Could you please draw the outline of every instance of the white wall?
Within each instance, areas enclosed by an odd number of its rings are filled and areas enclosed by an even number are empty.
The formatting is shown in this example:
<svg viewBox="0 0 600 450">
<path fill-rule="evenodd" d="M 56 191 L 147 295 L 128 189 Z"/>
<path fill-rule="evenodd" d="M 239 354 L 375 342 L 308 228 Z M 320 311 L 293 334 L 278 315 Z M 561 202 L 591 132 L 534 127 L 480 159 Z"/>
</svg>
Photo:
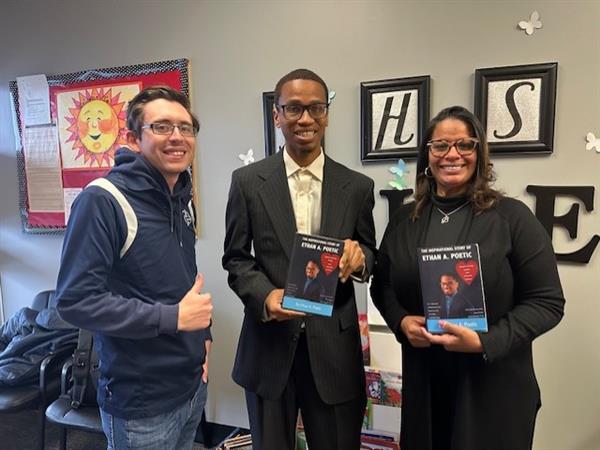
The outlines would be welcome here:
<svg viewBox="0 0 600 450">
<path fill-rule="evenodd" d="M 534 199 L 525 192 L 526 184 L 592 185 L 600 189 L 600 155 L 585 149 L 584 135 L 590 131 L 600 136 L 599 42 L 600 2 L 543 2 L 471 1 L 467 2 L 339 1 L 335 2 L 177 1 L 58 1 L 4 0 L 0 5 L 0 274 L 7 314 L 29 303 L 36 291 L 55 286 L 62 236 L 23 235 L 19 218 L 15 150 L 9 113 L 8 82 L 17 76 L 41 73 L 54 74 L 185 57 L 191 59 L 193 105 L 201 120 L 198 163 L 201 197 L 202 235 L 198 245 L 198 264 L 215 299 L 214 356 L 211 361 L 210 418 L 224 423 L 247 424 L 242 391 L 229 380 L 242 313 L 241 304 L 229 289 L 220 262 L 224 232 L 224 212 L 231 171 L 242 164 L 236 156 L 252 147 L 259 156 L 263 149 L 261 93 L 272 89 L 278 78 L 291 69 L 304 66 L 316 70 L 337 93 L 327 136 L 327 151 L 333 158 L 374 178 L 377 190 L 384 188 L 390 178 L 387 163 L 361 165 L 359 154 L 359 82 L 428 74 L 432 75 L 432 114 L 451 104 L 473 105 L 473 73 L 476 68 L 559 61 L 555 153 L 549 156 L 494 159 L 499 187 L 533 207 Z M 535 359 L 544 402 L 537 425 L 535 443 L 536 450 L 579 450 L 600 448 L 600 372 L 597 279 L 600 269 L 600 247 L 588 265 L 559 265 L 568 304 L 565 318 L 558 328 L 535 342 Z M 556 232 L 555 248 L 563 253 L 580 247 L 600 231 L 600 195 L 595 193 L 595 212 L 581 214 L 578 239 L 573 242 L 563 232 Z M 516 28 L 517 22 L 528 17 L 537 8 L 545 25 L 530 38 Z M 387 221 L 387 203 L 378 197 L 375 214 L 379 239 Z M 557 213 L 565 212 L 572 199 L 559 201 Z M 408 166 L 414 176 L 414 162 Z"/>
</svg>

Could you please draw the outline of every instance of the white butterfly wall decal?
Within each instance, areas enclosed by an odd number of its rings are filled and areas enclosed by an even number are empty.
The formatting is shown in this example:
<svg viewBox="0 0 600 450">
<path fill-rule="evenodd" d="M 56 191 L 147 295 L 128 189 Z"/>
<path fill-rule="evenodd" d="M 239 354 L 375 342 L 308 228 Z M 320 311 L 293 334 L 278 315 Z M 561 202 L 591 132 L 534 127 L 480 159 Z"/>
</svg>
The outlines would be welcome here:
<svg viewBox="0 0 600 450">
<path fill-rule="evenodd" d="M 600 138 L 596 138 L 594 134 L 590 132 L 586 135 L 586 139 L 587 143 L 586 146 L 586 150 L 590 150 L 595 149 L 596 153 L 600 153 Z"/>
<path fill-rule="evenodd" d="M 247 152 L 246 154 L 239 154 L 238 157 L 243 162 L 245 166 L 250 164 L 254 162 L 254 153 L 252 148 L 250 148 Z"/>
<path fill-rule="evenodd" d="M 330 103 L 332 102 L 336 95 L 336 92 L 334 90 L 330 90 L 329 92 L 329 96 L 328 101 Z"/>
<path fill-rule="evenodd" d="M 529 21 L 520 21 L 518 24 L 519 28 L 525 31 L 526 35 L 532 35 L 536 29 L 542 28 L 542 23 L 538 11 L 533 11 L 530 16 Z"/>
</svg>

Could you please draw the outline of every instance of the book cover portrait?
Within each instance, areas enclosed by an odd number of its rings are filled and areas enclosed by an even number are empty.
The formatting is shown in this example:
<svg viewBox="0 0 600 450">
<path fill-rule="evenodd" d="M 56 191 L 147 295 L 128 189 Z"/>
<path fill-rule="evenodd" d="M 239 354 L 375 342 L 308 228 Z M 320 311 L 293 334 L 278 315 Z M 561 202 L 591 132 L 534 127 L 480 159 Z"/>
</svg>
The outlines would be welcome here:
<svg viewBox="0 0 600 450">
<path fill-rule="evenodd" d="M 419 268 L 424 312 L 426 319 L 427 329 L 433 333 L 443 333 L 438 321 L 443 320 L 478 331 L 487 331 L 485 300 L 481 270 L 478 244 L 464 244 L 466 245 L 432 248 L 418 248 L 419 258 Z"/>
<path fill-rule="evenodd" d="M 297 233 L 295 239 L 282 306 L 286 309 L 294 310 L 312 314 L 327 316 L 332 316 L 334 299 L 339 277 L 339 262 L 343 252 L 344 243 L 340 240 L 331 238 Z"/>
</svg>

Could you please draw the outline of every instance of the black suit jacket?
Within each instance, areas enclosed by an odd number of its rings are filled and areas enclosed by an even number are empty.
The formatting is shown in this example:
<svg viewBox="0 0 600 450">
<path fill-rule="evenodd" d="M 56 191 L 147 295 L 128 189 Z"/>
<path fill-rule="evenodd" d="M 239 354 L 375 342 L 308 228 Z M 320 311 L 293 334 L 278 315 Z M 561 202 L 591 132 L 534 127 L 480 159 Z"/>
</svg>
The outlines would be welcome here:
<svg viewBox="0 0 600 450">
<path fill-rule="evenodd" d="M 286 176 L 282 152 L 254 164 L 238 169 L 233 173 L 226 215 L 226 233 L 222 265 L 229 272 L 228 281 L 230 286 L 243 302 L 245 311 L 232 378 L 246 389 L 268 399 L 279 399 L 288 380 L 300 330 L 301 320 L 297 319 L 280 322 L 274 321 L 262 322 L 265 298 L 273 289 L 284 288 L 296 229 L 295 219 Z M 312 370 L 319 394 L 326 403 L 333 404 L 347 401 L 364 393 L 364 375 L 353 283 L 349 280 L 337 287 L 332 317 L 307 316 L 305 330 Z M 359 242 L 366 257 L 366 280 L 373 266 L 376 242 L 372 212 L 374 201 L 372 180 L 339 164 L 325 156 L 322 190 L 322 216 L 320 235 L 343 239 L 349 238 Z"/>
<path fill-rule="evenodd" d="M 301 297 L 313 300 L 319 300 L 321 295 L 323 291 L 323 286 L 321 282 L 316 278 L 311 281 L 309 285 L 305 289 L 305 285 L 309 278 L 305 278 L 300 286 L 302 288 L 299 290 Z"/>
<path fill-rule="evenodd" d="M 458 292 L 455 296 L 450 305 L 450 310 L 448 315 L 446 305 L 446 299 L 444 295 L 440 295 L 436 302 L 428 302 L 428 306 L 434 303 L 438 307 L 439 305 L 440 319 L 455 318 L 468 318 L 466 308 L 472 308 L 473 306 L 469 300 L 465 296 Z"/>
</svg>

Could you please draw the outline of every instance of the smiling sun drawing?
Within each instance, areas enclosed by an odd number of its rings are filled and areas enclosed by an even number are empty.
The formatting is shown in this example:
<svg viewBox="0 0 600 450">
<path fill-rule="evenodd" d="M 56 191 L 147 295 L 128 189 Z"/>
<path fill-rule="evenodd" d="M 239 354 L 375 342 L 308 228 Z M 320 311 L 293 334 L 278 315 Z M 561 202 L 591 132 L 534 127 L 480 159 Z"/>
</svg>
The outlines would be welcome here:
<svg viewBox="0 0 600 450">
<path fill-rule="evenodd" d="M 114 84 L 67 90 L 58 92 L 56 98 L 56 115 L 58 123 L 60 147 L 63 169 L 105 169 L 113 166 L 115 150 L 126 144 L 126 105 L 140 90 L 141 84 L 137 82 L 122 84 Z"/>
<path fill-rule="evenodd" d="M 83 156 L 83 165 L 91 167 L 95 164 L 99 167 L 110 167 L 114 158 L 114 153 L 116 149 L 126 142 L 125 137 L 126 131 L 125 127 L 126 113 L 124 109 L 125 102 L 120 100 L 120 92 L 113 95 L 112 88 L 104 89 L 94 89 L 79 91 L 77 96 L 72 97 L 72 106 L 68 108 L 70 114 L 63 117 L 70 124 L 65 130 L 70 133 L 64 143 L 72 143 L 72 150 L 77 152 L 73 159 L 77 160 Z"/>
</svg>

